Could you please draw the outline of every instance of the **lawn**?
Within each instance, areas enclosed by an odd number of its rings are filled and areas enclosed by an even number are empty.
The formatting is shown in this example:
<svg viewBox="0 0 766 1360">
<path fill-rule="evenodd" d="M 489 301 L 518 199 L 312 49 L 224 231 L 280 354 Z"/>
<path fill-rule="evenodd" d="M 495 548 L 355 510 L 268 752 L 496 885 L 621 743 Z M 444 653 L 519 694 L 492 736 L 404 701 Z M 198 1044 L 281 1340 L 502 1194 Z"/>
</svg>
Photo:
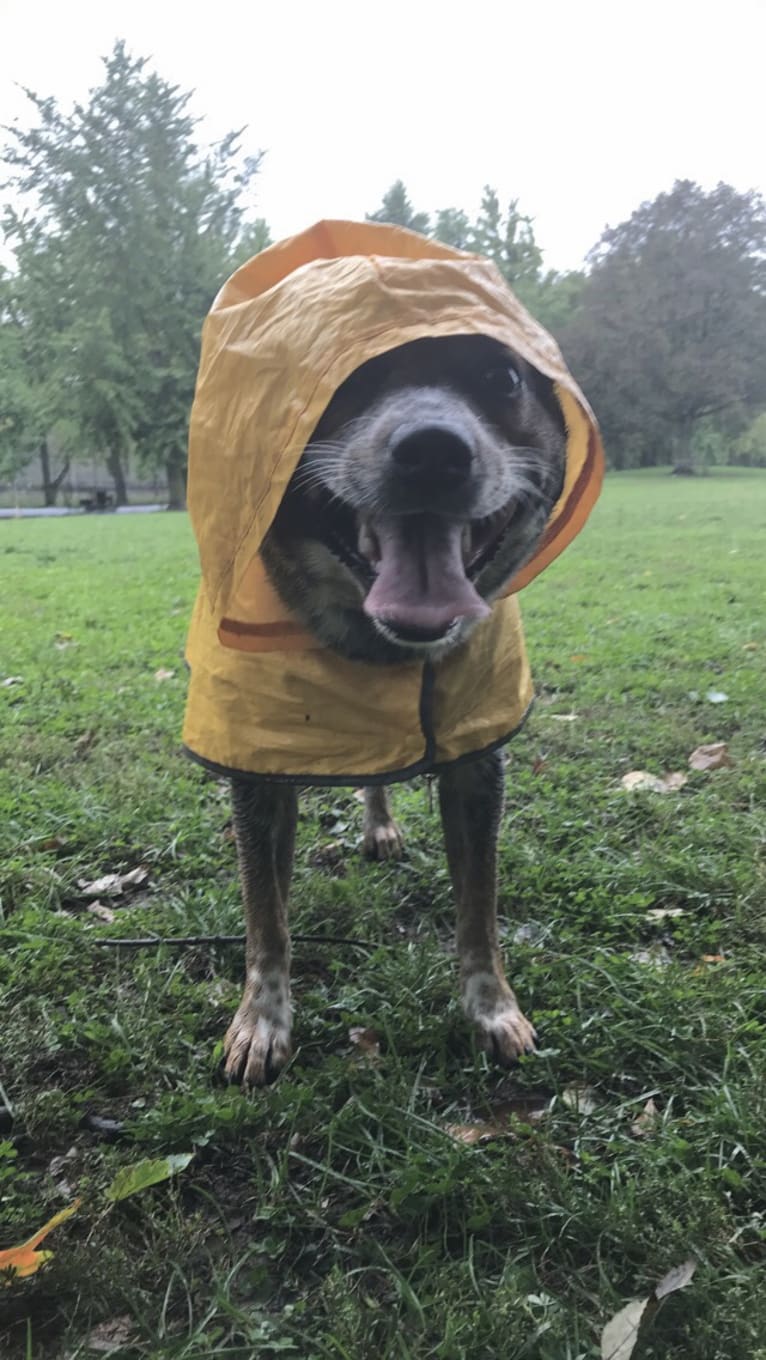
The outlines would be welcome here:
<svg viewBox="0 0 766 1360">
<path fill-rule="evenodd" d="M 362 806 L 349 790 L 305 795 L 294 889 L 296 1059 L 276 1086 L 248 1097 L 220 1081 L 221 1038 L 238 999 L 243 952 L 237 942 L 110 949 L 109 937 L 237 935 L 242 930 L 225 788 L 183 758 L 178 744 L 184 694 L 183 637 L 196 586 L 196 554 L 185 516 L 99 517 L 0 523 L 0 876 L 0 1078 L 7 1108 L 0 1111 L 0 1249 L 21 1242 L 77 1197 L 81 1207 L 45 1241 L 55 1255 L 37 1274 L 0 1287 L 0 1355 L 38 1360 L 112 1353 L 123 1360 L 292 1355 L 303 1359 L 597 1360 L 604 1322 L 688 1257 L 699 1262 L 690 1286 L 668 1298 L 635 1349 L 636 1360 L 766 1360 L 766 830 L 766 572 L 766 473 L 726 472 L 688 481 L 654 473 L 613 475 L 582 537 L 522 597 L 539 703 L 525 731 L 510 745 L 500 881 L 506 960 L 522 1006 L 540 1031 L 541 1051 L 504 1075 L 476 1054 L 456 1001 L 450 896 L 434 801 L 426 780 L 395 790 L 396 811 L 408 834 L 408 857 L 399 865 L 365 865 L 357 855 Z M 173 1178 L 115 1204 L 105 1193 L 120 1168 L 173 1153 L 194 1156 Z M 682 789 L 626 793 L 620 778 L 634 769 L 688 774 Z M 692 772 L 687 758 L 700 743 L 727 742 L 733 766 Z M 82 886 L 141 866 L 149 872 L 115 897 Z"/>
</svg>

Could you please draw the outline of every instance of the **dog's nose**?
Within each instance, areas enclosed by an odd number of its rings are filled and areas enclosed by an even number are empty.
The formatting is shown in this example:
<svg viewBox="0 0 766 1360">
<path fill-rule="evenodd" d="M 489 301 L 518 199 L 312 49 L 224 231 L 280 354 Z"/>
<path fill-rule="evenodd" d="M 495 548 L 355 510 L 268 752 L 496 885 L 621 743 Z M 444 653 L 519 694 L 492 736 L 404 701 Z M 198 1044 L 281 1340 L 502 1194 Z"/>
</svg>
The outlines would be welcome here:
<svg viewBox="0 0 766 1360">
<path fill-rule="evenodd" d="M 471 472 L 473 460 L 473 450 L 465 438 L 451 427 L 434 424 L 396 432 L 389 451 L 398 474 L 414 482 L 434 480 L 437 485 L 446 481 L 452 488 L 467 480 Z"/>
</svg>

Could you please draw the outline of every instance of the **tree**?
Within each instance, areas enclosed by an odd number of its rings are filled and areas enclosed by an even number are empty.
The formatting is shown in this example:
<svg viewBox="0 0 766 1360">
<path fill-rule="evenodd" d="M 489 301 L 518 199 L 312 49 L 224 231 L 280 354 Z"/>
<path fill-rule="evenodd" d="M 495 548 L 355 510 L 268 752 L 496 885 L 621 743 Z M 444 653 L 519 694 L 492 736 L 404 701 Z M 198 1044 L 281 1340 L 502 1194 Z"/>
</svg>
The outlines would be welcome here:
<svg viewBox="0 0 766 1360">
<path fill-rule="evenodd" d="M 462 250 L 471 250 L 471 225 L 468 216 L 463 210 L 454 208 L 438 210 L 432 234 L 434 238 L 446 245 Z"/>
<path fill-rule="evenodd" d="M 75 423 L 82 444 L 105 455 L 119 503 L 126 498 L 125 465 L 133 449 L 144 466 L 164 466 L 172 505 L 184 504 L 186 425 L 193 392 L 200 322 L 231 265 L 243 235 L 244 191 L 257 171 L 260 157 L 241 159 L 235 132 L 205 155 L 195 142 L 195 121 L 187 110 L 189 96 L 148 70 L 146 60 L 131 57 L 120 41 L 105 62 L 104 83 L 66 115 L 53 100 L 27 92 L 38 118 L 35 127 L 13 130 L 4 158 L 11 171 L 10 181 L 33 211 L 8 208 L 5 223 L 22 280 L 33 262 L 37 267 L 41 285 L 27 297 L 23 320 L 29 334 L 39 337 L 54 324 L 55 365 L 49 352 L 42 366 Z M 263 223 L 252 228 L 264 235 Z"/>
<path fill-rule="evenodd" d="M 407 194 L 403 181 L 398 180 L 384 193 L 381 205 L 374 213 L 366 215 L 367 220 L 404 227 L 422 234 L 428 234 L 430 229 L 430 214 L 415 212 Z"/>
<path fill-rule="evenodd" d="M 512 199 L 504 215 L 496 191 L 485 185 L 479 214 L 469 233 L 469 248 L 493 261 L 502 275 L 525 302 L 527 290 L 533 290 L 538 281 L 542 264 L 542 254 L 535 240 L 532 220 L 518 211 L 518 199 Z"/>
<path fill-rule="evenodd" d="M 562 336 L 565 350 L 595 407 L 615 466 L 660 462 L 669 452 L 676 463 L 694 462 L 695 452 L 710 449 L 711 430 L 724 429 L 733 438 L 766 403 L 766 204 L 754 193 L 740 193 L 724 183 L 708 193 L 691 181 L 677 181 L 672 190 L 643 205 L 618 227 L 606 230 L 589 257 L 590 268 L 578 309 Z"/>
</svg>

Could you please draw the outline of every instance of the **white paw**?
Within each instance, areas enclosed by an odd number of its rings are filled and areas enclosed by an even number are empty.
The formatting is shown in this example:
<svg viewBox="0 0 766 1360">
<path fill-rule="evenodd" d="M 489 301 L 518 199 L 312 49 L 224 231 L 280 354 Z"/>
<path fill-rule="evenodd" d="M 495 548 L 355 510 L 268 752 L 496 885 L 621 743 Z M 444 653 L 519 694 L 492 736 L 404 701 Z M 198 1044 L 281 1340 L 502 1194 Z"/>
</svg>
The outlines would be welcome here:
<svg viewBox="0 0 766 1360">
<path fill-rule="evenodd" d="M 520 1009 L 508 984 L 489 973 L 474 973 L 465 980 L 463 991 L 463 1004 L 466 1015 L 474 1023 L 482 1046 L 500 1066 L 511 1066 L 521 1055 L 535 1052 L 536 1031 Z"/>
<path fill-rule="evenodd" d="M 243 1086 L 262 1086 L 273 1081 L 288 1061 L 291 1051 L 291 1018 L 287 982 L 274 979 L 268 982 L 248 983 L 241 1003 L 224 1039 L 225 1073 L 230 1081 L 241 1082 Z"/>
<path fill-rule="evenodd" d="M 365 857 L 377 860 L 397 860 L 402 857 L 404 846 L 402 835 L 397 825 L 392 819 L 365 827 L 364 832 L 362 846 Z"/>
</svg>

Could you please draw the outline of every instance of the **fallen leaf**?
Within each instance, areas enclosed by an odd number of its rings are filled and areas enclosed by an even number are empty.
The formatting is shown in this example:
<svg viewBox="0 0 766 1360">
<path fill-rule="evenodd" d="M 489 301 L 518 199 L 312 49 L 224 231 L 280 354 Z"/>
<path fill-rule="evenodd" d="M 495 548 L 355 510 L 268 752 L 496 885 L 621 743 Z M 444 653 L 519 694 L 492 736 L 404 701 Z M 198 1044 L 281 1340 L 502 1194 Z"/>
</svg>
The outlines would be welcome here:
<svg viewBox="0 0 766 1360">
<path fill-rule="evenodd" d="M 513 1136 L 513 1131 L 507 1123 L 503 1124 L 496 1121 L 485 1121 L 471 1124 L 450 1124 L 445 1126 L 444 1131 L 455 1141 L 469 1146 L 500 1138 Z"/>
<path fill-rule="evenodd" d="M 87 1350 L 105 1354 L 109 1354 L 117 1350 L 123 1349 L 129 1342 L 134 1334 L 133 1329 L 133 1321 L 129 1315 L 120 1315 L 110 1320 L 103 1322 L 92 1329 L 87 1338 L 86 1345 Z"/>
<path fill-rule="evenodd" d="M 55 1228 L 76 1212 L 82 1202 L 78 1199 L 55 1215 L 40 1229 L 24 1243 L 0 1251 L 0 1272 L 13 1271 L 12 1275 L 4 1281 L 9 1286 L 16 1277 L 23 1277 L 35 1273 L 45 1261 L 51 1258 L 54 1253 L 48 1250 L 40 1251 L 35 1250 L 39 1243 Z"/>
<path fill-rule="evenodd" d="M 693 1260 L 688 1260 L 666 1274 L 647 1298 L 632 1300 L 607 1323 L 601 1334 L 601 1360 L 630 1360 L 639 1337 L 656 1313 L 661 1302 L 669 1294 L 687 1286 L 693 1277 L 698 1263 Z"/>
<path fill-rule="evenodd" d="M 531 920 L 519 925 L 513 932 L 512 941 L 513 945 L 525 944 L 538 949 L 551 934 L 551 927 L 540 922 Z"/>
<path fill-rule="evenodd" d="M 140 886 L 149 878 L 149 870 L 143 866 L 139 866 L 123 874 L 117 873 L 108 874 L 90 882 L 80 879 L 78 885 L 84 896 L 100 897 L 101 895 L 110 896 L 121 895 L 126 888 L 135 888 Z"/>
<path fill-rule="evenodd" d="M 628 1360 L 633 1353 L 642 1323 L 648 1321 L 647 1313 L 652 1316 L 657 1306 L 655 1301 L 650 1298 L 642 1300 L 633 1300 L 617 1313 L 604 1328 L 601 1337 L 601 1360 Z"/>
<path fill-rule="evenodd" d="M 742 649 L 749 652 L 754 652 L 758 650 L 759 644 L 755 642 L 749 642 L 744 644 Z M 4 683 L 8 683 L 7 681 Z"/>
<path fill-rule="evenodd" d="M 87 904 L 87 911 L 99 919 L 109 924 L 113 923 L 115 919 L 115 913 L 108 907 L 99 901 Z"/>
<path fill-rule="evenodd" d="M 157 1159 L 145 1159 L 132 1165 L 121 1168 L 106 1191 L 107 1198 L 115 1202 L 121 1201 L 154 1185 L 165 1181 L 188 1166 L 195 1153 L 185 1153 L 172 1155 Z"/>
<path fill-rule="evenodd" d="M 569 713 L 567 714 L 548 714 L 547 716 L 552 720 L 563 722 L 572 722 L 578 719 L 578 715 L 574 713 Z"/>
<path fill-rule="evenodd" d="M 72 634 L 61 632 L 57 632 L 54 637 L 54 645 L 58 650 L 63 650 L 69 647 L 75 641 Z"/>
<path fill-rule="evenodd" d="M 645 919 L 654 923 L 660 923 L 668 919 L 675 919 L 685 915 L 684 909 L 676 907 L 677 908 L 660 908 L 648 909 L 645 914 Z"/>
<path fill-rule="evenodd" d="M 660 944 L 653 944 L 646 949 L 638 950 L 630 955 L 630 961 L 643 965 L 648 965 L 656 967 L 664 967 L 671 963 L 671 957 L 664 945 Z"/>
<path fill-rule="evenodd" d="M 32 844 L 29 848 L 39 852 L 58 851 L 65 848 L 66 843 L 62 837 L 54 835 Z"/>
<path fill-rule="evenodd" d="M 705 696 L 708 702 L 715 704 L 720 704 L 726 702 L 728 699 L 728 694 L 722 691 L 712 689 L 707 691 Z"/>
<path fill-rule="evenodd" d="M 532 768 L 532 775 L 538 775 L 546 769 L 547 765 L 547 758 L 540 753 L 533 763 Z"/>
<path fill-rule="evenodd" d="M 117 1141 L 124 1134 L 124 1125 L 122 1121 L 100 1116 L 93 1113 L 86 1113 L 80 1121 L 80 1127 L 101 1137 L 106 1141 Z"/>
<path fill-rule="evenodd" d="M 80 735 L 75 741 L 73 745 L 73 752 L 79 757 L 83 756 L 89 749 L 93 743 L 97 735 L 95 729 L 89 729 Z"/>
<path fill-rule="evenodd" d="M 724 963 L 726 960 L 725 956 L 721 954 L 706 954 L 702 956 L 702 962 L 708 964 L 717 964 Z"/>
<path fill-rule="evenodd" d="M 348 1036 L 351 1043 L 365 1060 L 375 1063 L 380 1057 L 380 1036 L 374 1029 L 361 1027 L 350 1027 Z"/>
<path fill-rule="evenodd" d="M 662 777 L 656 776 L 647 771 L 635 770 L 624 775 L 621 779 L 621 786 L 628 791 L 649 791 L 663 794 L 680 789 L 685 785 L 688 777 L 681 772 L 671 772 Z"/>
<path fill-rule="evenodd" d="M 657 1122 L 658 1112 L 657 1107 L 653 1099 L 649 1097 L 641 1113 L 631 1125 L 631 1132 L 637 1137 L 645 1137 L 650 1135 L 653 1131 Z"/>
<path fill-rule="evenodd" d="M 598 1097 L 594 1088 L 587 1085 L 573 1085 L 566 1088 L 561 1094 L 560 1099 L 565 1106 L 582 1115 L 588 1115 L 594 1112 L 598 1107 Z"/>
<path fill-rule="evenodd" d="M 588 654 L 580 653 L 570 654 L 570 661 L 574 663 L 580 663 L 586 660 Z"/>
<path fill-rule="evenodd" d="M 7 676 L 2 682 L 2 687 L 10 688 L 11 687 L 23 683 L 23 677 L 19 676 Z"/>
<path fill-rule="evenodd" d="M 160 682 L 167 681 L 175 676 L 175 670 L 161 667 L 155 671 L 154 675 L 155 681 Z"/>
<path fill-rule="evenodd" d="M 717 742 L 697 747 L 688 758 L 688 763 L 691 768 L 700 771 L 705 771 L 735 765 L 728 752 L 728 745 L 724 742 Z"/>
<path fill-rule="evenodd" d="M 659 1301 L 671 1293 L 686 1287 L 690 1283 L 697 1268 L 697 1261 L 693 1259 L 688 1259 L 680 1265 L 671 1269 L 654 1288 L 654 1297 Z"/>
</svg>

